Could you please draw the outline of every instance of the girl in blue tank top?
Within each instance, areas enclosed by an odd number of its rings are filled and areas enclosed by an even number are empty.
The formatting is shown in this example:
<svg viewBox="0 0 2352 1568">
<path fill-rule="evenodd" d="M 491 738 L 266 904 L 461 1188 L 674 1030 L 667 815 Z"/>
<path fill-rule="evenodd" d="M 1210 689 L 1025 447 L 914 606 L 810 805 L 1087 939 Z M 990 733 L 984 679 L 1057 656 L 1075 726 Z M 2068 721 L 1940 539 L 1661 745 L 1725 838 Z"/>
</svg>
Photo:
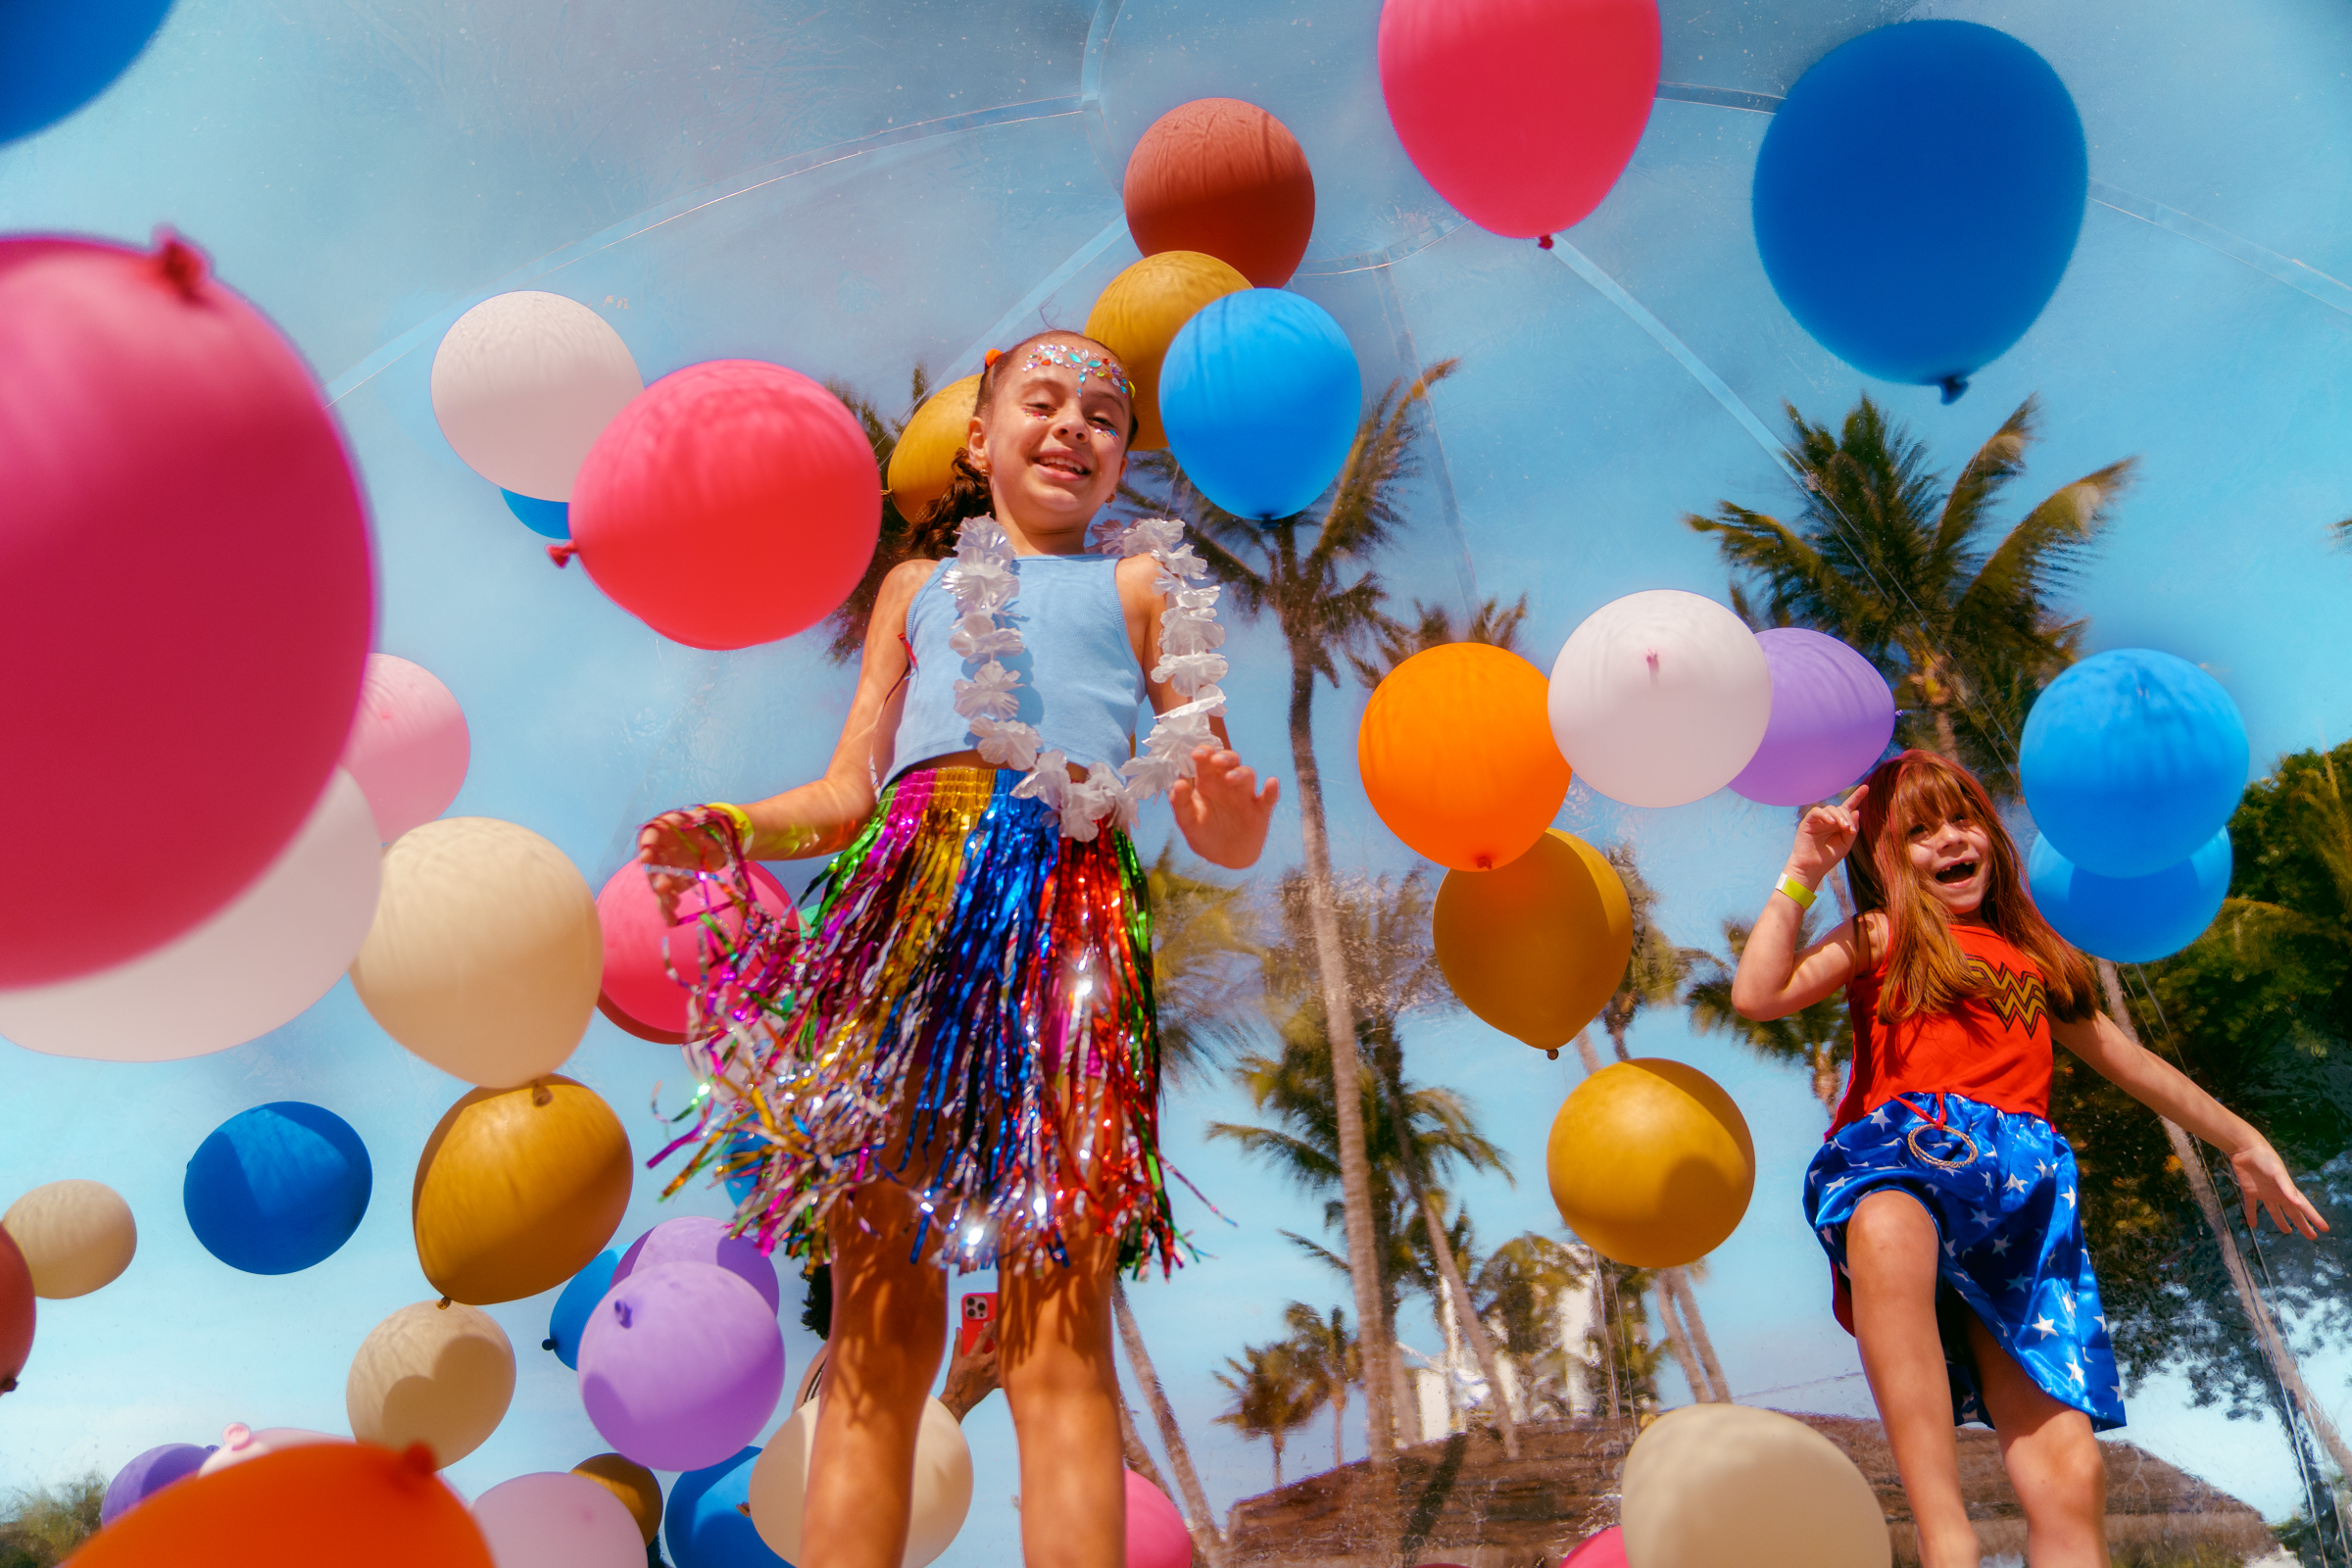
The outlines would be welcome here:
<svg viewBox="0 0 2352 1568">
<path fill-rule="evenodd" d="M 736 1223 L 763 1245 L 830 1263 L 833 1298 L 823 1395 L 804 1507 L 802 1568 L 899 1561 L 907 1538 L 916 1436 L 946 1336 L 947 1267 L 1001 1269 L 1000 1367 L 1020 1441 L 1025 1557 L 1031 1563 L 1114 1568 L 1124 1557 L 1124 1479 L 1109 1300 L 1115 1271 L 1178 1261 L 1156 1139 L 1158 1058 L 1145 876 L 1125 830 L 1142 802 L 1164 792 L 1194 853 L 1232 869 L 1256 861 L 1277 797 L 1226 745 L 1215 588 L 1173 521 L 1130 524 L 1102 554 L 1087 549 L 1096 516 L 1113 498 L 1135 427 L 1131 382 L 1107 348 L 1056 330 L 989 356 L 954 486 L 917 520 L 913 554 L 882 579 L 843 737 L 823 779 L 745 807 L 717 804 L 664 814 L 641 830 L 641 858 L 664 900 L 702 882 L 743 921 L 740 936 L 706 918 L 689 1033 L 712 1088 L 689 1166 L 753 1180 Z M 799 929 L 758 914 L 743 862 L 817 855 L 834 857 L 817 913 Z M 1139 745 L 1133 731 L 1145 702 L 1156 720 Z"/>
</svg>

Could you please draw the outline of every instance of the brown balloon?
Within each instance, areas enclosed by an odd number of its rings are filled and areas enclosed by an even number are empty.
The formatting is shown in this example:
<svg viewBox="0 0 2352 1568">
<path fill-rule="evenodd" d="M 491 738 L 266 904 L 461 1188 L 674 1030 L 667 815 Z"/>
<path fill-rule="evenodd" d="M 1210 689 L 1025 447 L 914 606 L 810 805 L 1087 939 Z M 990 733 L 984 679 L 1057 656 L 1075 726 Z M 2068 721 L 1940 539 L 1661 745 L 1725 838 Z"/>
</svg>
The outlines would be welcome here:
<svg viewBox="0 0 2352 1568">
<path fill-rule="evenodd" d="M 413 1224 L 420 1267 L 436 1290 L 453 1300 L 477 1305 L 518 1299 L 561 1286 L 594 1258 L 617 1229 L 629 1200 L 633 1171 L 627 1139 L 617 1118 L 596 1094 L 569 1078 L 552 1074 L 510 1090 L 477 1089 L 459 1100 L 436 1125 L 419 1159 L 413 1189 Z"/>
<path fill-rule="evenodd" d="M 17 1378 L 29 1356 L 35 1333 L 36 1313 L 35 1294 L 30 1270 L 20 1248 L 4 1229 L 0 1229 L 0 1394 L 11 1392 L 17 1387 Z"/>
<path fill-rule="evenodd" d="M 1145 256 L 1175 249 L 1201 252 L 1227 262 L 1257 287 L 1281 287 L 1294 274 L 1308 246 L 1315 215 L 1314 181 L 1300 144 L 1281 121 L 1255 105 L 1232 98 L 1204 98 L 1177 106 L 1152 124 L 1136 146 L 1125 171 L 1123 197 L 1131 235 Z"/>
<path fill-rule="evenodd" d="M 571 1473 L 593 1480 L 613 1494 L 632 1514 L 645 1544 L 651 1546 L 660 1528 L 663 1510 L 663 1499 L 659 1480 L 649 1469 L 612 1451 L 593 1456 L 572 1467 Z"/>
</svg>

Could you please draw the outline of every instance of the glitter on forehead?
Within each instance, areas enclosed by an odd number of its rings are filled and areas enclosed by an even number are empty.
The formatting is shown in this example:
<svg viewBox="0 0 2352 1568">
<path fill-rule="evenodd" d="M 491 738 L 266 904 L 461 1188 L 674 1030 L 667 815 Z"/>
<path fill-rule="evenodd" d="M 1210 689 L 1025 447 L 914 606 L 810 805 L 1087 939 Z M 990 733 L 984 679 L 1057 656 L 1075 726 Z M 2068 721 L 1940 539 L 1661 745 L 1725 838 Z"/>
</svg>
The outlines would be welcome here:
<svg viewBox="0 0 2352 1568">
<path fill-rule="evenodd" d="M 1100 374 L 1108 385 L 1132 400 L 1134 391 L 1131 381 L 1117 365 L 1101 357 L 1083 352 L 1063 343 L 1048 341 L 1033 345 L 1022 368 L 1024 371 L 1046 365 L 1058 366 L 1076 370 L 1081 389 L 1089 372 Z"/>
</svg>

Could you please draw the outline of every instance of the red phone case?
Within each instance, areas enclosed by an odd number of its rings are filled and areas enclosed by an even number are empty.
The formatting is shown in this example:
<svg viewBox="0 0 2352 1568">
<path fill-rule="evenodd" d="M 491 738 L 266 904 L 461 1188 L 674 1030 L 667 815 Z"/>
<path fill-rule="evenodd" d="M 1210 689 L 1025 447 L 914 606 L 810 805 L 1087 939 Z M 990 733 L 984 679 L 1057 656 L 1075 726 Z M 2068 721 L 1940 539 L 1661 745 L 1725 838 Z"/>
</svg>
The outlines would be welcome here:
<svg viewBox="0 0 2352 1568">
<path fill-rule="evenodd" d="M 957 1343 L 957 1355 L 970 1354 L 973 1348 L 996 1320 L 999 1297 L 995 1292 L 973 1292 L 962 1296 Z"/>
</svg>

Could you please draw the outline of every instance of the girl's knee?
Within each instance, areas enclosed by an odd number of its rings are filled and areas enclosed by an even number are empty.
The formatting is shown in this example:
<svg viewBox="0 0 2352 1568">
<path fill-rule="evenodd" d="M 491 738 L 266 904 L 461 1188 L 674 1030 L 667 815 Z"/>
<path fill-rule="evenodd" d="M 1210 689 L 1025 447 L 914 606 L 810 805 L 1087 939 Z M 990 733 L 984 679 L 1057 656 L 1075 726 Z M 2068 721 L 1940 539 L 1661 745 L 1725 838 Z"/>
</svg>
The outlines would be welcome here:
<svg viewBox="0 0 2352 1568">
<path fill-rule="evenodd" d="M 2069 1416 L 2047 1422 L 2041 1428 L 2009 1444 L 2004 1458 L 2013 1486 L 2029 1509 L 2051 1508 L 2075 1512 L 2104 1513 L 2106 1476 L 2103 1450 L 2085 1418 L 2069 1411 Z"/>
<path fill-rule="evenodd" d="M 1849 1273 L 1858 1268 L 1867 1271 L 1879 1263 L 1900 1263 L 1925 1258 L 1932 1269 L 1940 1238 L 1934 1219 L 1916 1198 L 1900 1191 L 1883 1190 L 1863 1198 L 1846 1224 L 1845 1245 Z"/>
</svg>

